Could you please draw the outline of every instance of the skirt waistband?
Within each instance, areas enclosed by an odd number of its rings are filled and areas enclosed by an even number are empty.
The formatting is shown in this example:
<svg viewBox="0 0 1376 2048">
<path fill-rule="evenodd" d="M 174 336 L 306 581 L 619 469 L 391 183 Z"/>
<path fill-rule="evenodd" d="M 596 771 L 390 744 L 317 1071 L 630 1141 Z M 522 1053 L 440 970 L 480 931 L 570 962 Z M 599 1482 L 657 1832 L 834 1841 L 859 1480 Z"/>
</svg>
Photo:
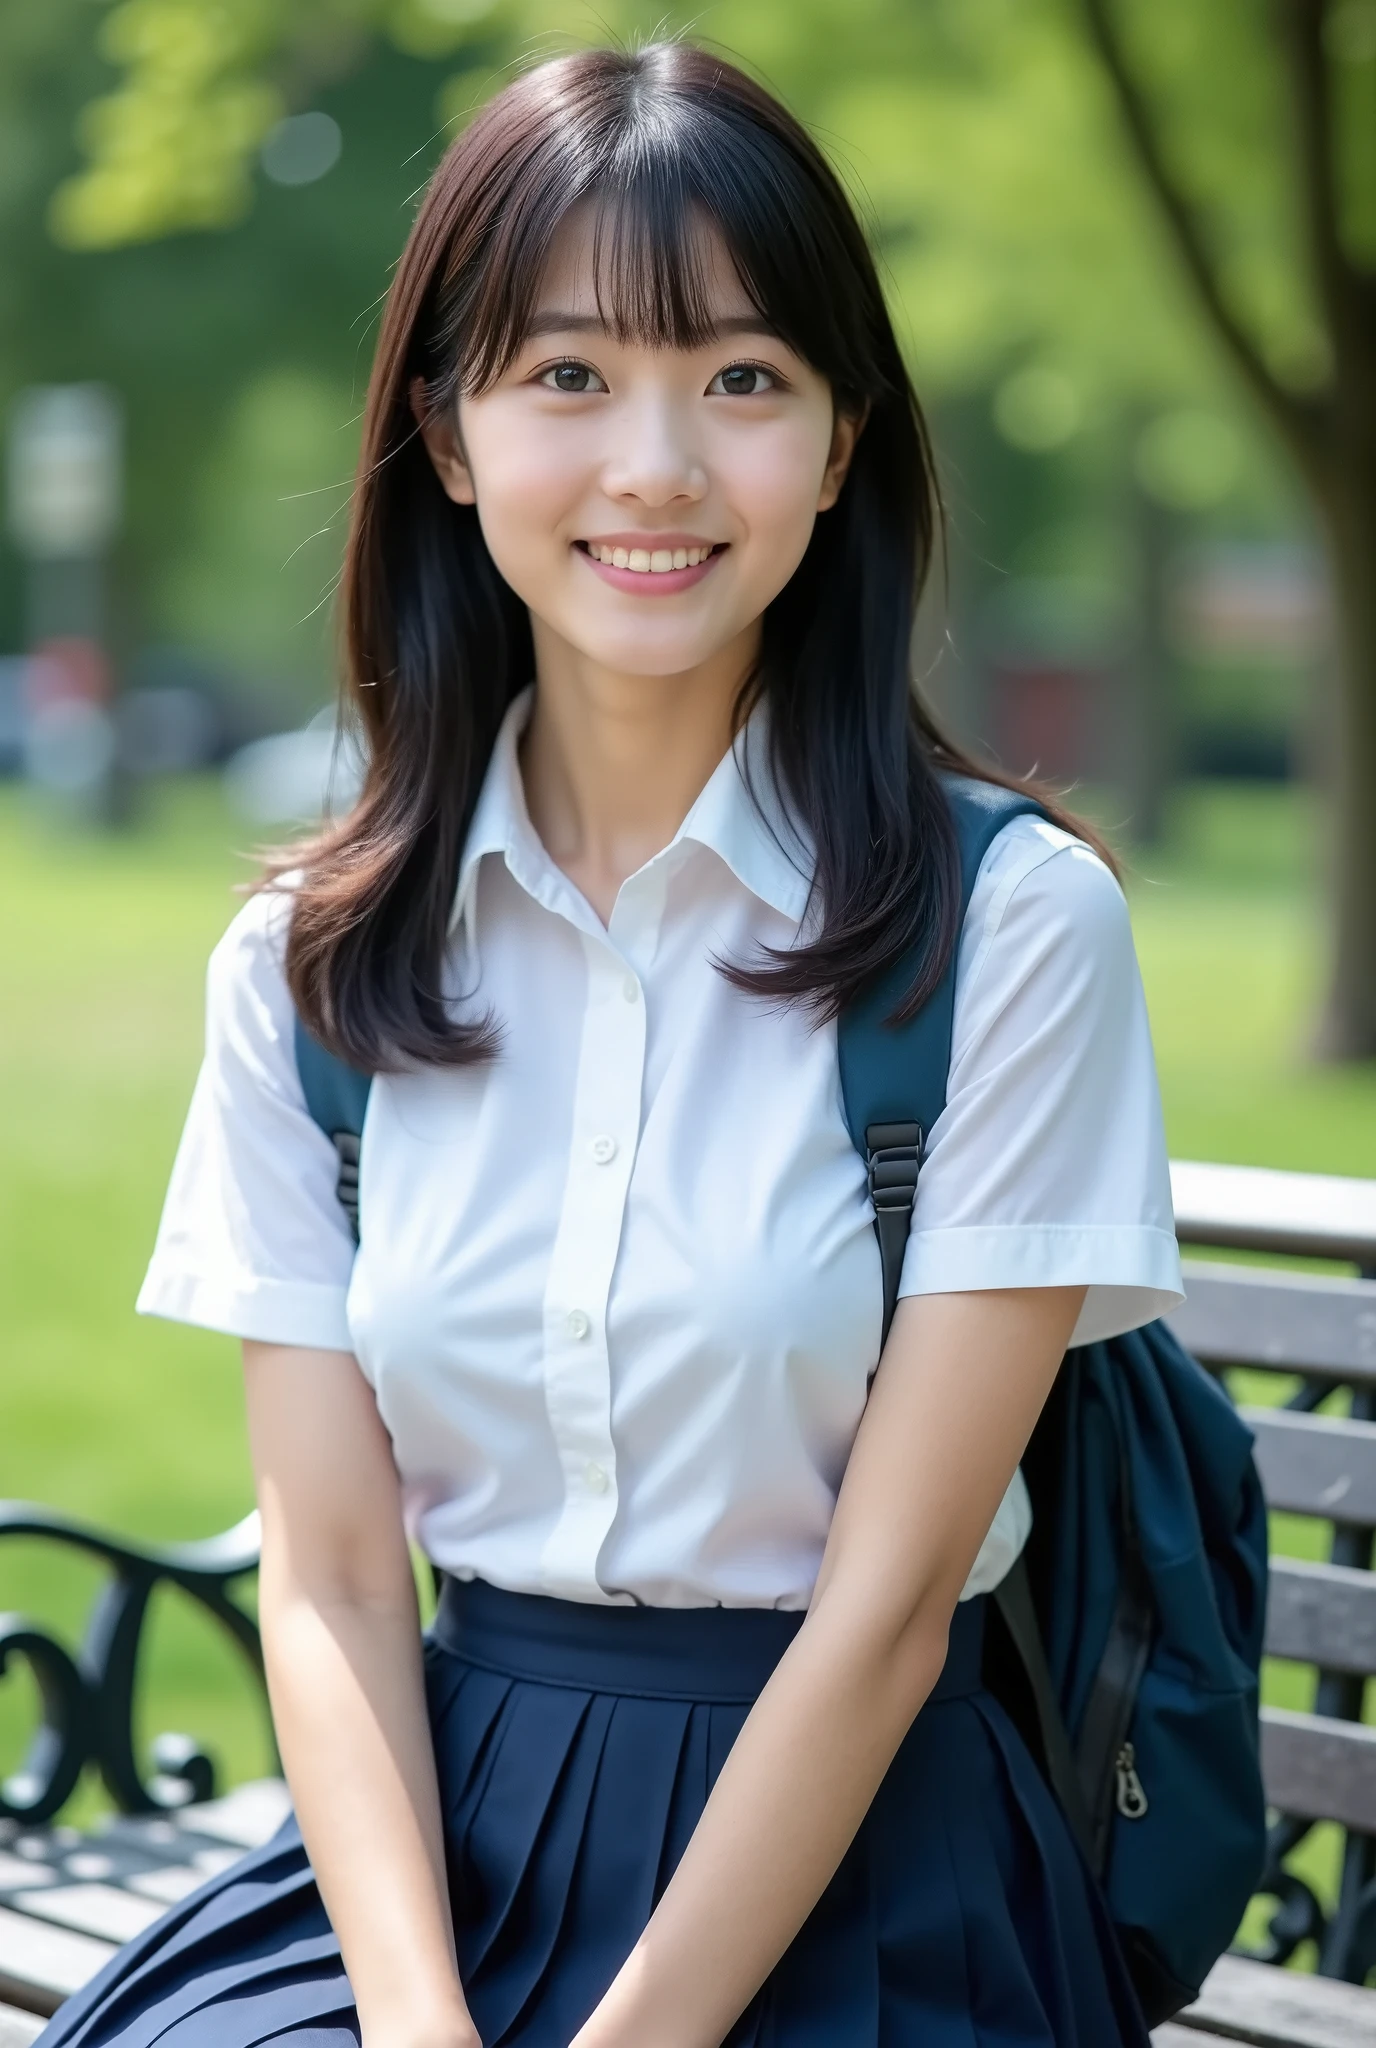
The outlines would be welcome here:
<svg viewBox="0 0 1376 2048">
<path fill-rule="evenodd" d="M 751 1703 L 757 1697 L 803 1622 L 803 1613 L 759 1608 L 672 1608 L 643 1605 L 601 1605 L 504 1590 L 480 1580 L 464 1581 L 446 1577 L 430 1636 L 442 1649 L 469 1664 L 518 1679 L 627 1696 L 720 1704 Z M 959 1604 L 952 1619 L 947 1660 L 929 1702 L 965 1696 L 979 1690 L 986 1600 L 978 1598 Z"/>
</svg>

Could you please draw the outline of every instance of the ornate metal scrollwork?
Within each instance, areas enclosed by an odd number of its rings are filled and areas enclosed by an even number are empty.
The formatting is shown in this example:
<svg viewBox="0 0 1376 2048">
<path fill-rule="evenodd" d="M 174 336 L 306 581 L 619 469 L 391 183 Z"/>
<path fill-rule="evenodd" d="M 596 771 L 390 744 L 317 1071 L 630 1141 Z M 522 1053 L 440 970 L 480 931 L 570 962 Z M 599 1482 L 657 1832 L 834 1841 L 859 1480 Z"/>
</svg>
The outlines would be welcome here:
<svg viewBox="0 0 1376 2048">
<path fill-rule="evenodd" d="M 1286 1964 L 1306 1940 L 1322 1947 L 1329 1923 L 1321 1902 L 1309 1883 L 1285 1868 L 1285 1858 L 1312 1832 L 1312 1822 L 1281 1816 L 1268 1830 L 1266 1861 L 1255 1896 L 1276 1899 L 1276 1907 L 1268 1919 L 1262 1943 L 1258 1947 L 1236 1950 L 1254 1960 L 1274 1964 Z"/>
<path fill-rule="evenodd" d="M 38 1686 L 43 1716 L 20 1768 L 0 1787 L 0 1816 L 37 1824 L 51 1818 L 66 1802 L 88 1764 L 95 1764 L 115 1804 L 125 1813 L 156 1813 L 210 1798 L 215 1792 L 214 1763 L 190 1737 L 164 1734 L 152 1743 L 153 1774 L 141 1772 L 135 1750 L 133 1716 L 139 1649 L 151 1596 L 161 1584 L 176 1587 L 215 1619 L 239 1647 L 266 1699 L 259 1632 L 253 1618 L 231 1596 L 230 1588 L 257 1570 L 260 1532 L 256 1513 L 215 1539 L 145 1551 L 30 1503 L 0 1503 L 0 1537 L 52 1541 L 97 1557 L 111 1570 L 96 1599 L 76 1658 L 50 1635 L 22 1616 L 0 1615 L 0 1676 L 16 1657 L 25 1660 Z"/>
</svg>

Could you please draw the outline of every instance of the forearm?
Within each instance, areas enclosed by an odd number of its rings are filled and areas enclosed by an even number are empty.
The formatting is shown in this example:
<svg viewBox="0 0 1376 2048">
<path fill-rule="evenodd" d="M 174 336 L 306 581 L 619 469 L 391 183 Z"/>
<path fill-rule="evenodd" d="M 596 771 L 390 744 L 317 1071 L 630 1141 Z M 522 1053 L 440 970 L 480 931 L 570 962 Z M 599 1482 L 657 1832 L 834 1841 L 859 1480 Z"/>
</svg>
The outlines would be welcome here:
<svg viewBox="0 0 1376 2048">
<path fill-rule="evenodd" d="M 259 1598 L 265 1660 L 279 1744 L 307 1852 L 354 1991 L 365 2048 L 478 2048 L 455 1966 L 433 1748 L 425 1703 L 416 1594 L 391 1446 L 370 1388 L 349 1354 L 249 1342 L 244 1346 L 248 1421 L 264 1535 Z"/>
<path fill-rule="evenodd" d="M 798 1931 L 843 1858 L 911 1721 L 939 1675 L 946 1651 L 946 1612 L 919 1610 L 898 1628 L 883 1614 L 847 1613 L 840 1598 L 818 1603 L 756 1703 L 717 1781 L 686 1853 L 640 1941 L 592 2019 L 576 2038 L 575 2048 L 716 2048 Z"/>
<path fill-rule="evenodd" d="M 455 1962 L 433 1754 L 423 1695 L 418 1620 L 410 1585 L 386 1601 L 314 1594 L 267 1566 L 262 1595 L 263 1638 L 276 1731 L 301 1830 L 325 1906 L 339 1940 L 367 2047 L 457 2048 L 474 2035 L 461 1994 Z"/>
</svg>

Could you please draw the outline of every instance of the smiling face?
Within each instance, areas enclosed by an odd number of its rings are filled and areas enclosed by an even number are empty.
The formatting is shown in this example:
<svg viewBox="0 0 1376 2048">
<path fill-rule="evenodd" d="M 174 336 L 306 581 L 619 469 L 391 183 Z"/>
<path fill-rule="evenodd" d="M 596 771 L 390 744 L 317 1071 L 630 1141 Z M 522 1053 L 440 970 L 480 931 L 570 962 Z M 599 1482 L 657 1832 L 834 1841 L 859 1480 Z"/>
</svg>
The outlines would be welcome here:
<svg viewBox="0 0 1376 2048">
<path fill-rule="evenodd" d="M 531 611 L 538 657 L 559 643 L 604 669 L 623 674 L 668 676 L 694 669 L 738 645 L 747 666 L 764 610 L 800 565 L 818 513 L 835 503 L 856 437 L 856 423 L 836 413 L 828 382 L 763 326 L 721 242 L 707 229 L 702 276 L 715 339 L 697 348 L 657 348 L 614 337 L 599 316 L 594 261 L 595 220 L 587 207 L 575 209 L 555 239 L 530 330 L 507 369 L 490 388 L 459 400 L 457 437 L 452 419 L 423 422 L 427 449 L 449 497 L 476 506 L 484 537 L 498 570 Z"/>
</svg>

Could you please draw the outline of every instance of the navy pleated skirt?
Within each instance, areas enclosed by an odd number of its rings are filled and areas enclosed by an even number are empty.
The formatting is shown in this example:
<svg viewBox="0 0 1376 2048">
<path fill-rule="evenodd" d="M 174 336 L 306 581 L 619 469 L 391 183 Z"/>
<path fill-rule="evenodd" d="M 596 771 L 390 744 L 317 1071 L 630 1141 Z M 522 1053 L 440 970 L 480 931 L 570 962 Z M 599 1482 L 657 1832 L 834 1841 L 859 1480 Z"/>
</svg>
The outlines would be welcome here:
<svg viewBox="0 0 1376 2048">
<path fill-rule="evenodd" d="M 773 1610 L 603 1608 L 449 1582 L 425 1654 L 462 1980 L 485 2048 L 566 2048 L 638 1936 L 680 1856 L 748 1710 L 802 1620 Z M 733 2048 L 1148 2048 L 1145 2029 L 1101 1899 L 1018 1733 L 980 1681 L 983 1601 L 958 1608 L 945 1673 L 902 1745 L 850 1850 L 812 1915 L 728 2040 Z M 52 2020 L 40 2048 L 254 2048 L 356 2048 L 358 2025 L 345 1974 L 293 1820 L 272 1841 L 183 1901 L 120 1954 Z"/>
</svg>

